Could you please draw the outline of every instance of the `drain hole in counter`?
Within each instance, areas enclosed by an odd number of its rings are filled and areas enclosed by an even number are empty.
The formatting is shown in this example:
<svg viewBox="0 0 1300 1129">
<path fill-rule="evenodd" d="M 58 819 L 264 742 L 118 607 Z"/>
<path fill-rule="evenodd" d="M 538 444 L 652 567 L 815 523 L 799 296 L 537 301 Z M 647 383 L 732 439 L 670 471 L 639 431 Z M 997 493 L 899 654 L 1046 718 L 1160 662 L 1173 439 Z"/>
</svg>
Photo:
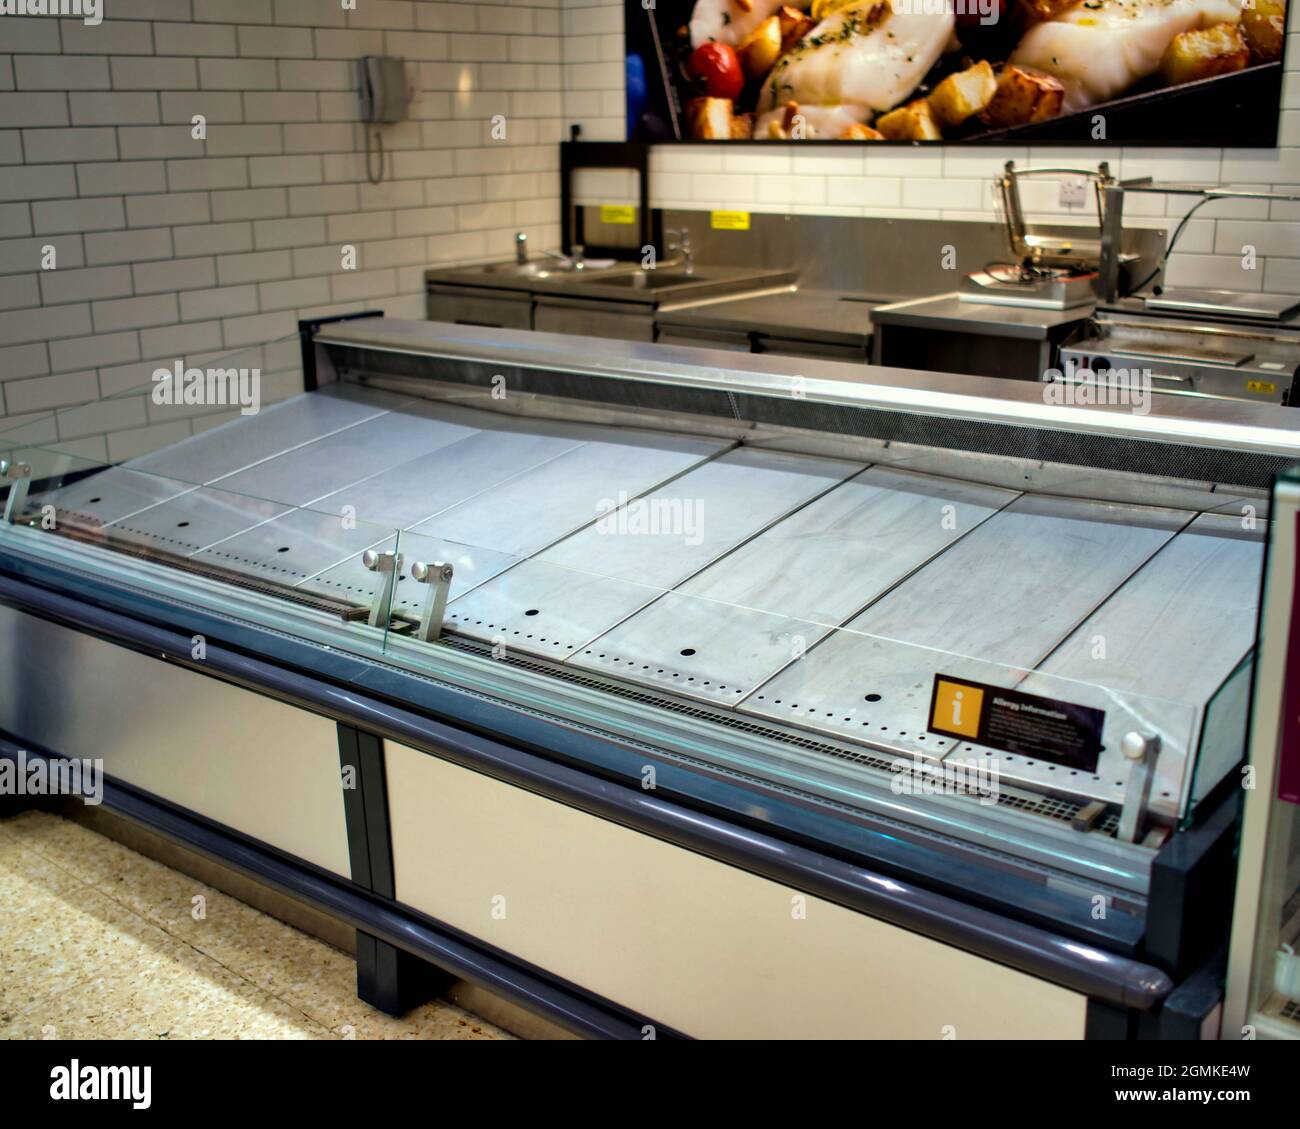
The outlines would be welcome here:
<svg viewBox="0 0 1300 1129">
<path fill-rule="evenodd" d="M 688 657 L 692 656 L 696 654 L 696 650 L 693 648 L 684 648 L 679 652 L 681 656 Z"/>
</svg>

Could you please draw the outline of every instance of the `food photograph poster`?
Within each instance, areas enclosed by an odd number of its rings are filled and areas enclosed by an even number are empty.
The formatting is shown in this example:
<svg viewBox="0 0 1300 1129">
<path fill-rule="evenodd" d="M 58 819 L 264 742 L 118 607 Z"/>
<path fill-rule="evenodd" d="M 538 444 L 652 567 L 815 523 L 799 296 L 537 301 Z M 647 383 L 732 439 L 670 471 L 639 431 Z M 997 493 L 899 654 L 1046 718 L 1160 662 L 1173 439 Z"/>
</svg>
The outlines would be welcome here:
<svg viewBox="0 0 1300 1129">
<path fill-rule="evenodd" d="M 992 143 L 1033 142 L 1270 147 L 1276 145 L 1281 96 L 1287 0 L 690 0 L 626 0 L 628 136 L 646 142 Z"/>
</svg>

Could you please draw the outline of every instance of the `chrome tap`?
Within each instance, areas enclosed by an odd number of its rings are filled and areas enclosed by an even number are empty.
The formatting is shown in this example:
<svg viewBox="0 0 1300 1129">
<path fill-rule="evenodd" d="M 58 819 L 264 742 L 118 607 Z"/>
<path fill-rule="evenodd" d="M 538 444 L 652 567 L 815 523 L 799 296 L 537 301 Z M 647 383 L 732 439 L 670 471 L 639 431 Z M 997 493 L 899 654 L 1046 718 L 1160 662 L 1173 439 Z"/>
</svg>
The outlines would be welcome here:
<svg viewBox="0 0 1300 1129">
<path fill-rule="evenodd" d="M 515 244 L 516 260 L 517 264 L 521 266 L 526 265 L 528 261 L 527 244 L 527 235 L 523 232 L 517 232 L 515 236 Z"/>
<path fill-rule="evenodd" d="M 583 244 L 577 243 L 571 245 L 570 258 L 574 271 L 580 271 L 584 270 L 586 266 L 585 259 L 585 248 Z"/>
<path fill-rule="evenodd" d="M 665 234 L 669 237 L 668 248 L 670 254 L 680 253 L 683 272 L 688 275 L 693 274 L 693 250 L 690 231 L 684 227 L 680 229 L 665 229 Z"/>
</svg>

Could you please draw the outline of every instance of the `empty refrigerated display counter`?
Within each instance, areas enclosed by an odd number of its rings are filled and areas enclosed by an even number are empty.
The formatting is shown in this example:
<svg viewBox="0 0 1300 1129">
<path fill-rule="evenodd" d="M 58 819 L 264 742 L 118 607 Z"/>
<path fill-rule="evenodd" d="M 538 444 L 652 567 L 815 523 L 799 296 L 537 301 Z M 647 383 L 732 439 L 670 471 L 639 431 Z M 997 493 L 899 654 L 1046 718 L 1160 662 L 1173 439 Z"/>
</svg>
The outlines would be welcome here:
<svg viewBox="0 0 1300 1129">
<path fill-rule="evenodd" d="M 111 803 L 356 925 L 361 993 L 393 1011 L 413 1002 L 415 958 L 493 988 L 585 1034 L 765 1035 L 1135 1037 L 1199 1031 L 1207 1004 L 1196 986 L 1226 938 L 1232 852 L 1273 475 L 1300 458 L 1300 429 L 1276 409 L 1253 404 L 1070 408 L 1047 403 L 1034 383 L 881 369 L 750 356 L 372 318 L 320 326 L 305 345 L 310 392 L 116 467 L 93 466 L 55 449 L 14 450 L 16 498 L 0 536 L 0 722 L 11 744 L 52 756 L 104 757 Z"/>
</svg>

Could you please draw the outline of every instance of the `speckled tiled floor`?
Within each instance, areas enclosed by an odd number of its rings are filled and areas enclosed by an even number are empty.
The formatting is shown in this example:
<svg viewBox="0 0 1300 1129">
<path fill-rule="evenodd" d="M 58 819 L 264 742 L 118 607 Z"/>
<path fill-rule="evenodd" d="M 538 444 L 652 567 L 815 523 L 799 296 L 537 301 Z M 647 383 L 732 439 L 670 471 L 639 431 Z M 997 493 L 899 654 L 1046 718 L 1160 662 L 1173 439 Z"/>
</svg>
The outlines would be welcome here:
<svg viewBox="0 0 1300 1129">
<path fill-rule="evenodd" d="M 68 820 L 38 811 L 0 819 L 0 1038 L 285 1038 L 480 1039 L 511 1038 L 506 1032 L 446 1002 L 432 1001 L 398 1020 L 381 1014 L 355 998 L 355 962 L 347 955 L 220 892 Z"/>
</svg>

